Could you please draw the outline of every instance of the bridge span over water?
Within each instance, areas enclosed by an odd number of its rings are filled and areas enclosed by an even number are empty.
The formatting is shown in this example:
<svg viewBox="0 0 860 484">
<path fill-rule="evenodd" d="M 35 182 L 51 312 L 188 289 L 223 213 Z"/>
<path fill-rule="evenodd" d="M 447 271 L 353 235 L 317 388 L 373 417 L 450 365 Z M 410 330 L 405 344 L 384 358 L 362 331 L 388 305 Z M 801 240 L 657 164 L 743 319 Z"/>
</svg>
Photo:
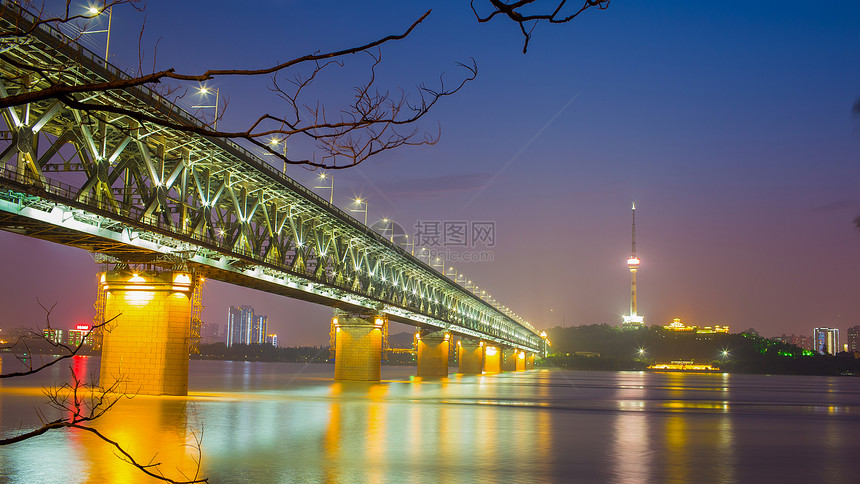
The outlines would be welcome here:
<svg viewBox="0 0 860 484">
<path fill-rule="evenodd" d="M 0 132 L 0 229 L 92 251 L 117 263 L 100 278 L 104 319 L 119 315 L 104 334 L 102 384 L 119 378 L 140 393 L 186 394 L 187 372 L 193 294 L 204 277 L 329 306 L 341 310 L 332 321 L 336 329 L 336 378 L 378 380 L 382 329 L 391 320 L 419 327 L 418 374 L 447 375 L 449 345 L 458 337 L 461 371 L 525 368 L 545 347 L 545 341 L 533 327 L 498 303 L 490 303 L 439 272 L 238 145 L 225 139 L 207 137 L 109 111 L 112 105 L 184 126 L 205 126 L 198 119 L 146 87 L 73 94 L 75 101 L 106 106 L 105 111 L 89 112 L 52 99 L 2 109 Z M 0 39 L 0 97 L 46 88 L 52 83 L 81 84 L 123 79 L 129 76 L 50 26 L 41 25 L 25 36 Z M 2 29 L 29 28 L 36 19 L 10 2 L 2 2 Z"/>
</svg>

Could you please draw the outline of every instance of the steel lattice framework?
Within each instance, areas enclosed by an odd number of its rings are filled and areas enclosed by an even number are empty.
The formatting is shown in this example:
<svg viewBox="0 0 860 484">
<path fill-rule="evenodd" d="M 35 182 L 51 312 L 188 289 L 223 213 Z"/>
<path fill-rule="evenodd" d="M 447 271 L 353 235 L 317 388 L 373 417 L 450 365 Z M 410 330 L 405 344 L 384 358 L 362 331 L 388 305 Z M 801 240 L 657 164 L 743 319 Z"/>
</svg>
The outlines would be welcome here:
<svg viewBox="0 0 860 484">
<path fill-rule="evenodd" d="M 542 340 L 533 327 L 476 296 L 241 147 L 228 140 L 210 138 L 103 112 L 87 113 L 52 100 L 4 109 L 0 132 L 0 228 L 140 263 L 172 256 L 183 260 L 202 276 L 353 311 L 379 311 L 400 322 L 493 341 L 529 351 L 541 352 Z M 5 96 L 47 86 L 47 79 L 62 77 L 65 83 L 92 83 L 127 77 L 124 73 L 54 29 L 43 25 L 24 38 L 3 41 L 0 50 L 20 64 L 42 67 L 39 77 L 7 63 L 0 64 L 0 95 Z M 76 100 L 126 108 L 191 126 L 204 126 L 199 120 L 145 87 L 118 91 L 92 92 L 76 96 Z M 3 28 L 25 27 L 36 20 L 10 3 L 1 4 Z"/>
</svg>

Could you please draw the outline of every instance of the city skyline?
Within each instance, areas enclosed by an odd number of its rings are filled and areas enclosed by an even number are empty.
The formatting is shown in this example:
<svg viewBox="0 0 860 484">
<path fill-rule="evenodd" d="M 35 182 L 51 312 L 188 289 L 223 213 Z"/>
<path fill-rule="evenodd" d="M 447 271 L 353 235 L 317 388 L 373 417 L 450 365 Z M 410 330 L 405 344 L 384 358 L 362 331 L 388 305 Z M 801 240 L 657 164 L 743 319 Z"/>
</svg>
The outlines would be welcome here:
<svg viewBox="0 0 860 484">
<path fill-rule="evenodd" d="M 476 82 L 429 114 L 443 129 L 437 146 L 403 149 L 335 174 L 334 203 L 347 211 L 354 196 L 364 197 L 369 225 L 384 217 L 396 220 L 411 236 L 418 221 L 493 221 L 496 232 L 492 262 L 457 264 L 458 269 L 494 293 L 496 298 L 541 329 L 566 324 L 618 323 L 629 306 L 629 270 L 619 261 L 627 256 L 627 211 L 632 200 L 640 204 L 642 273 L 638 281 L 639 311 L 649 324 L 668 324 L 675 316 L 691 323 L 728 325 L 736 332 L 752 326 L 764 335 L 811 334 L 815 327 L 847 328 L 860 323 L 858 229 L 851 222 L 860 212 L 858 194 L 860 134 L 850 108 L 860 93 L 860 68 L 851 58 L 860 42 L 851 22 L 859 7 L 844 3 L 813 13 L 781 2 L 763 2 L 736 16 L 729 6 L 649 6 L 618 4 L 567 27 L 539 27 L 527 55 L 520 54 L 518 32 L 503 25 L 475 25 L 466 7 L 438 6 L 412 38 L 384 50 L 380 75 L 405 88 L 451 69 L 454 62 L 474 55 L 481 69 Z M 96 266 L 87 253 L 2 232 L 3 268 L 19 278 L 4 288 L 5 325 L 41 323 L 45 317 L 34 298 L 49 306 L 56 301 L 55 323 L 67 327 L 90 322 L 96 291 Z M 263 36 L 258 45 L 276 45 L 274 18 L 240 23 L 233 37 L 218 40 L 204 34 L 207 25 L 223 22 L 223 9 L 203 11 L 200 25 L 175 26 L 193 7 L 152 4 L 147 35 L 163 35 L 158 63 L 196 69 L 244 55 L 242 62 L 265 64 L 273 58 L 272 50 L 241 44 L 240 37 Z M 295 344 L 326 344 L 330 310 L 207 280 L 203 321 L 219 321 L 220 305 L 250 304 L 266 314 L 287 314 L 274 330 Z M 297 18 L 319 18 L 312 5 L 279 6 L 292 14 L 278 21 L 302 40 L 297 50 L 342 45 L 397 30 L 421 13 L 418 5 L 370 6 L 375 20 L 358 29 L 352 20 L 368 14 L 346 5 L 325 28 L 300 23 Z M 257 99 L 232 79 L 217 85 L 232 100 L 222 122 L 226 127 L 253 114 Z M 136 58 L 137 32 L 128 31 L 112 40 L 111 61 L 124 66 Z M 312 189 L 317 174 L 290 166 L 287 172 Z M 567 44 L 590 46 L 560 53 Z M 230 12 L 242 21 L 253 13 Z"/>
</svg>

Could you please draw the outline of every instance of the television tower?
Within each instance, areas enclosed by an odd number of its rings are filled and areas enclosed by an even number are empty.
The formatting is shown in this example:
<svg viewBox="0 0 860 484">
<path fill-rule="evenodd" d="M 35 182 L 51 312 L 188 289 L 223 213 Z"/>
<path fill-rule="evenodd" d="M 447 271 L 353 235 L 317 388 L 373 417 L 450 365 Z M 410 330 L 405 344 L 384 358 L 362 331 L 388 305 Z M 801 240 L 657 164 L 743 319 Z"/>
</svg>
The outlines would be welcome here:
<svg viewBox="0 0 860 484">
<path fill-rule="evenodd" d="M 637 329 L 645 326 L 644 322 L 644 318 L 637 313 L 637 297 L 636 274 L 641 260 L 636 256 L 635 225 L 635 203 L 632 204 L 632 251 L 631 255 L 627 260 L 627 265 L 631 274 L 631 295 L 630 310 L 629 314 L 623 316 L 622 328 L 627 329 Z"/>
</svg>

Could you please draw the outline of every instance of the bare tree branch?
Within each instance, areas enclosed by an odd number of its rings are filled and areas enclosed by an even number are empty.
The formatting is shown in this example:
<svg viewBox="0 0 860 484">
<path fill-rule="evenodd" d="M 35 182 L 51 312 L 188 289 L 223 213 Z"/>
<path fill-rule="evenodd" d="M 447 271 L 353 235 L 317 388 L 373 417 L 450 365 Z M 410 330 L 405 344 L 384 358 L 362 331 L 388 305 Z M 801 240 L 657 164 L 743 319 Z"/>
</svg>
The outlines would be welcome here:
<svg viewBox="0 0 860 484">
<path fill-rule="evenodd" d="M 23 432 L 12 437 L 0 439 L 0 446 L 9 445 L 33 438 L 52 430 L 65 429 L 75 429 L 92 433 L 101 440 L 114 448 L 121 460 L 129 463 L 149 476 L 164 482 L 179 484 L 188 484 L 208 482 L 208 478 L 199 478 L 201 461 L 202 431 L 200 437 L 195 433 L 197 456 L 194 460 L 196 465 L 195 473 L 193 478 L 182 480 L 175 480 L 164 476 L 160 468 L 161 463 L 152 460 L 146 464 L 141 463 L 117 442 L 111 439 L 96 429 L 85 424 L 104 416 L 122 398 L 132 398 L 133 396 L 117 393 L 121 381 L 114 382 L 112 386 L 105 390 L 98 389 L 95 384 L 86 385 L 70 367 L 72 378 L 70 383 L 66 383 L 61 386 L 45 389 L 45 394 L 48 399 L 48 404 L 66 416 L 48 421 L 39 413 L 40 418 L 43 422 L 42 426 L 27 432 Z"/>
<path fill-rule="evenodd" d="M 120 115 L 140 122 L 210 137 L 245 140 L 286 163 L 325 168 L 343 168 L 353 166 L 383 151 L 402 146 L 432 144 L 438 140 L 438 135 L 421 135 L 416 128 L 402 129 L 423 118 L 439 99 L 456 93 L 477 75 L 476 63 L 458 65 L 466 70 L 463 78 L 449 87 L 440 76 L 440 86 L 430 88 L 423 84 L 418 86 L 415 101 L 410 101 L 403 91 L 398 97 L 376 88 L 375 70 L 382 57 L 378 49 L 384 44 L 405 39 L 431 14 L 429 9 L 400 33 L 388 35 L 356 46 L 324 52 L 315 52 L 257 69 L 210 69 L 197 73 L 183 73 L 172 67 L 142 74 L 143 49 L 139 46 L 138 75 L 122 75 L 91 82 L 82 79 L 63 65 L 38 64 L 16 58 L 14 53 L 0 50 L 0 61 L 16 69 L 18 74 L 1 73 L 0 78 L 6 85 L 6 95 L 0 97 L 0 109 L 49 100 L 57 100 L 72 108 L 84 111 L 103 122 L 109 122 L 107 115 Z M 245 129 L 233 130 L 217 129 L 214 121 L 210 125 L 192 124 L 180 117 L 171 117 L 172 103 L 186 95 L 190 86 L 224 77 L 255 77 L 272 76 L 271 91 L 285 101 L 287 114 L 263 113 Z M 326 67 L 342 66 L 346 57 L 367 52 L 372 59 L 370 81 L 355 88 L 352 103 L 327 117 L 326 103 L 319 101 L 308 103 L 299 98 Z M 120 102 L 106 102 L 94 95 L 101 93 L 121 95 L 125 90 L 147 88 L 158 91 L 163 100 L 143 111 Z M 34 26 L 25 25 L 23 13 L 15 24 L 18 28 L 0 35 L 26 42 L 28 36 L 39 34 L 37 26 L 61 24 L 88 16 L 67 15 L 38 20 Z M 319 152 L 299 158 L 269 145 L 274 136 L 284 140 L 296 135 L 309 139 Z M 123 4 L 125 0 L 111 0 L 102 9 Z M 284 76 L 292 87 L 287 89 L 278 80 L 279 75 Z M 223 118 L 225 112 L 219 105 L 218 118 Z M 298 69 L 311 69 L 303 75 Z M 226 98 L 218 101 L 226 107 Z"/>
<path fill-rule="evenodd" d="M 566 10 L 567 0 L 553 0 L 549 2 L 545 2 L 538 0 L 520 0 L 512 2 L 507 2 L 500 0 L 486 0 L 492 7 L 487 14 L 481 15 L 475 7 L 475 0 L 470 0 L 470 5 L 477 20 L 481 23 L 489 22 L 498 15 L 504 16 L 517 23 L 524 37 L 523 54 L 527 52 L 528 45 L 537 24 L 543 21 L 553 24 L 566 23 L 571 21 L 589 8 L 596 7 L 602 10 L 608 8 L 610 0 L 586 0 L 578 9 Z M 540 4 L 534 11 L 529 8 L 542 3 L 548 3 L 547 7 Z"/>
</svg>

